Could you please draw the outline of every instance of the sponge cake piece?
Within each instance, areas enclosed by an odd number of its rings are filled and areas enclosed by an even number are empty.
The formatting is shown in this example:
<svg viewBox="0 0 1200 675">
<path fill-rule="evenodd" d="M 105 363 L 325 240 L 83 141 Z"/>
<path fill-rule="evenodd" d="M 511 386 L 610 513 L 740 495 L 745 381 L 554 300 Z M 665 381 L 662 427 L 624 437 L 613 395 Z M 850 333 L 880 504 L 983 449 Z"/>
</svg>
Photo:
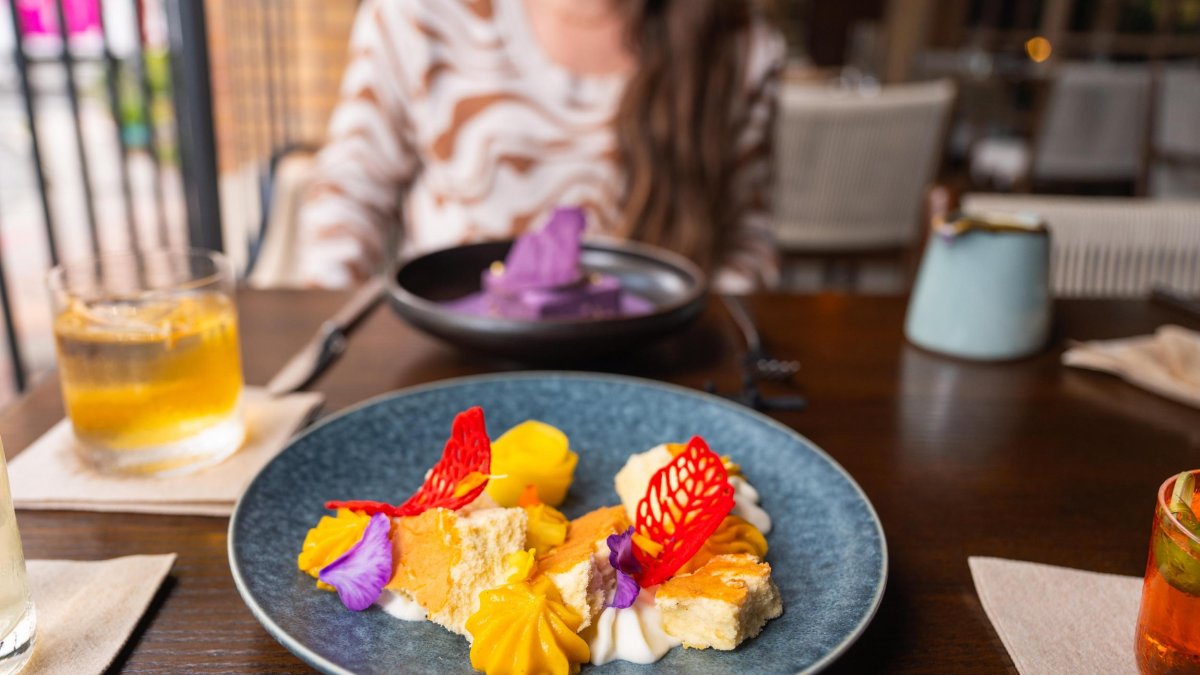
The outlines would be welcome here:
<svg viewBox="0 0 1200 675">
<path fill-rule="evenodd" d="M 750 554 L 717 555 L 694 573 L 675 576 L 658 587 L 655 599 L 666 633 L 681 640 L 687 648 L 731 650 L 745 640 L 757 636 L 767 621 L 783 614 L 779 590 L 770 578 L 771 566 Z"/>
<path fill-rule="evenodd" d="M 505 556 L 524 549 L 528 516 L 522 508 L 490 508 L 465 515 L 442 508 L 433 508 L 417 516 L 396 519 L 394 546 L 394 574 L 387 588 L 410 596 L 426 610 L 429 619 L 455 633 L 469 636 L 465 626 L 467 619 L 479 609 L 479 593 L 502 585 L 507 579 Z"/>
<path fill-rule="evenodd" d="M 614 586 L 615 574 L 608 561 L 607 536 L 624 532 L 631 526 L 622 506 L 614 506 L 595 510 L 570 522 L 565 541 L 537 561 L 537 573 L 544 575 L 554 583 L 567 606 L 579 613 L 582 618 L 579 631 L 588 626 L 603 611 L 608 590 Z"/>
</svg>

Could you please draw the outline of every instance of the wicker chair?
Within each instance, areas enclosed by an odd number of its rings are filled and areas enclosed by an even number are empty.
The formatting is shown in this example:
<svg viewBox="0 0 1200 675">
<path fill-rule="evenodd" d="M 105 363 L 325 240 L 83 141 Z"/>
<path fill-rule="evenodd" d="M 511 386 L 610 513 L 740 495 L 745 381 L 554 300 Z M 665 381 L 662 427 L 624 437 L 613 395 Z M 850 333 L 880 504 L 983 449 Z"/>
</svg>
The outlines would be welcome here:
<svg viewBox="0 0 1200 675">
<path fill-rule="evenodd" d="M 1200 126 L 1197 122 L 1200 118 L 1200 64 L 1164 68 L 1157 82 L 1154 131 L 1152 141 L 1150 175 L 1150 193 L 1156 197 L 1179 198 L 1200 198 Z"/>
<path fill-rule="evenodd" d="M 913 245 L 919 236 L 918 222 L 925 190 L 932 178 L 940 158 L 946 123 L 956 90 L 948 80 L 918 84 L 890 86 L 869 94 L 818 87 L 788 87 L 782 94 L 776 150 L 777 192 L 775 204 L 778 241 L 786 252 L 818 253 L 899 249 Z"/>
<path fill-rule="evenodd" d="M 1127 181 L 1131 183 L 1140 178 L 1145 154 L 1147 117 L 1150 105 L 1151 71 L 1144 64 L 1066 63 L 1057 67 L 1054 82 L 1035 143 L 1031 172 L 1034 183 L 1077 183 Z"/>
<path fill-rule="evenodd" d="M 962 205 L 965 211 L 1031 212 L 1040 215 L 1049 225 L 1052 243 L 1051 289 L 1059 297 L 1143 297 L 1158 285 L 1193 296 L 1200 293 L 1200 200 L 1178 201 L 1117 198 L 971 194 L 964 197 Z"/>
</svg>

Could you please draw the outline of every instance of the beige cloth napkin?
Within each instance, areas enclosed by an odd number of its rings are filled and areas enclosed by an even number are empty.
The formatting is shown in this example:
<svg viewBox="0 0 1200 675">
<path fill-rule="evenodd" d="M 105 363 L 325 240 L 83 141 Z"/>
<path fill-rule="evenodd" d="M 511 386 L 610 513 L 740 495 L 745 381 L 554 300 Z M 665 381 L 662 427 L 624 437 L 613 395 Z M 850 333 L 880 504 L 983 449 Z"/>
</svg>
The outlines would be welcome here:
<svg viewBox="0 0 1200 675">
<path fill-rule="evenodd" d="M 1134 639 L 1142 582 L 1140 578 L 1098 573 L 1035 563 L 973 556 L 968 561 L 981 604 L 1021 675 L 1137 674 L 1134 652 Z"/>
<path fill-rule="evenodd" d="M 52 509 L 198 515 L 228 517 L 236 501 L 251 480 L 284 446 L 293 434 L 324 398 L 318 393 L 299 393 L 273 399 L 261 389 L 249 388 L 245 391 L 247 439 L 240 450 L 222 463 L 193 474 L 167 477 L 127 477 L 103 475 L 89 469 L 75 453 L 75 439 L 68 420 L 63 419 L 8 465 L 14 506 L 19 509 Z"/>
<path fill-rule="evenodd" d="M 1062 357 L 1064 365 L 1112 373 L 1135 385 L 1157 394 L 1188 405 L 1200 408 L 1200 333 L 1177 326 L 1167 325 L 1159 328 L 1154 335 L 1115 340 L 1086 342 L 1075 344 Z"/>
<path fill-rule="evenodd" d="M 28 675 L 87 675 L 103 673 L 112 662 L 138 623 L 176 559 L 176 554 L 131 556 L 101 561 L 29 560 L 27 565 L 30 590 L 37 614 L 35 649 L 26 671 Z"/>
</svg>

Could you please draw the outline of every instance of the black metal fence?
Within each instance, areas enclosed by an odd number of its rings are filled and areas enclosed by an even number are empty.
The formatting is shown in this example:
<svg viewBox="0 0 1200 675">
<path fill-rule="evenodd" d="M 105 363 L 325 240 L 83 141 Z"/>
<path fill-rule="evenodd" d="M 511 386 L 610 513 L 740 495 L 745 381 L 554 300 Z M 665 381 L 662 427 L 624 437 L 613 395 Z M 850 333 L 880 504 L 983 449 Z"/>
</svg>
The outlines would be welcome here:
<svg viewBox="0 0 1200 675">
<path fill-rule="evenodd" d="M 173 87 L 182 173 L 186 200 L 189 241 L 195 246 L 219 251 L 224 250 L 221 228 L 211 84 L 209 75 L 208 34 L 203 0 L 164 0 L 168 7 L 168 22 L 174 83 Z"/>
<path fill-rule="evenodd" d="M 12 49 L 11 58 L 22 113 L 48 264 L 58 264 L 65 246 L 86 235 L 92 252 L 101 252 L 105 238 L 97 208 L 98 199 L 120 199 L 120 217 L 110 222 L 124 228 L 125 247 L 136 249 L 169 245 L 171 221 L 167 196 L 170 180 L 180 181 L 187 239 L 192 245 L 221 250 L 222 244 L 205 8 L 202 0 L 8 0 L 7 8 Z M 84 223 L 66 222 L 55 206 L 55 190 L 66 190 L 48 175 L 47 137 L 69 134 L 78 169 Z M 21 252 L 4 247 L 0 252 L 0 301 L 14 390 L 23 391 L 29 378 L 12 292 L 12 263 Z M 89 138 L 84 109 L 84 96 L 102 97 L 115 134 L 115 156 L 100 158 L 88 155 L 96 138 Z M 61 73 L 70 120 L 69 129 L 49 128 L 42 107 L 50 93 L 38 85 L 38 73 L 47 68 Z M 135 185 L 130 161 L 135 154 L 148 160 L 150 179 Z M 115 175 L 118 195 L 97 193 L 98 175 L 110 185 Z M 79 75 L 84 68 L 93 76 L 99 68 L 98 88 L 86 88 Z M 126 36 L 120 55 L 113 47 L 113 34 Z M 130 25 L 109 25 L 112 16 L 127 16 Z M 25 218 L 13 227 L 26 228 L 37 225 Z M 139 202 L 153 205 L 139 210 Z"/>
<path fill-rule="evenodd" d="M 0 242 L 0 303 L 13 391 L 23 392 L 37 366 L 46 365 L 50 327 L 43 294 L 13 292 L 29 285 L 30 265 L 35 265 L 38 286 L 46 268 L 68 257 L 106 251 L 186 245 L 239 252 L 244 272 L 251 268 L 265 224 L 272 174 L 278 157 L 292 149 L 312 147 L 313 131 L 298 129 L 295 61 L 301 49 L 296 33 L 299 1 L 279 0 L 0 0 L 0 14 L 9 14 L 0 27 L 0 47 L 11 43 L 11 54 L 0 54 L 0 109 L 18 110 L 24 133 L 16 166 L 0 166 L 0 197 L 6 197 L 6 175 L 21 174 L 33 190 L 22 190 L 23 207 L 31 207 L 36 192 L 36 207 L 7 214 L 0 198 L 0 233 L 17 232 L 24 241 L 38 230 L 38 248 L 44 243 L 44 261 L 34 262 L 7 237 Z M 253 183 L 250 227 L 222 228 L 222 165 L 218 165 L 218 148 L 234 149 L 235 160 L 250 168 Z M 237 122 L 218 139 L 214 84 L 220 85 L 223 105 Z M 358 0 L 324 0 L 306 4 L 319 14 L 332 4 L 342 7 L 358 6 Z M 93 151 L 101 140 L 106 151 Z"/>
</svg>

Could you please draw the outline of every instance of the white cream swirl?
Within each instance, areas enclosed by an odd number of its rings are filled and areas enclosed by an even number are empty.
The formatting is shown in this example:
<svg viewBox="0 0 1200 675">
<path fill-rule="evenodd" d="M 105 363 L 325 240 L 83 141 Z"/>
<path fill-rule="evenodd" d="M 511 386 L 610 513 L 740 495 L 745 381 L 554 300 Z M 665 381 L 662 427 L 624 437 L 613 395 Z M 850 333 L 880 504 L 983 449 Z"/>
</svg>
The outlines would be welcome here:
<svg viewBox="0 0 1200 675">
<path fill-rule="evenodd" d="M 734 487 L 734 493 L 735 505 L 729 514 L 743 518 L 765 535 L 771 530 L 772 522 L 770 515 L 759 506 L 760 498 L 758 491 L 747 481 L 743 477 L 734 476 L 729 479 L 730 484 Z"/>
<path fill-rule="evenodd" d="M 653 475 L 672 461 L 672 455 L 666 444 L 661 444 L 645 452 L 632 454 L 623 467 L 615 476 L 615 489 L 622 502 L 631 521 L 636 520 L 637 505 L 645 494 Z"/>
<path fill-rule="evenodd" d="M 376 603 L 384 612 L 398 619 L 406 621 L 422 621 L 426 619 L 426 610 L 405 593 L 385 589 L 380 596 Z"/>
<path fill-rule="evenodd" d="M 592 665 L 601 665 L 618 660 L 641 664 L 649 664 L 658 661 L 673 647 L 680 645 L 680 641 L 666 634 L 662 627 L 662 622 L 654 601 L 654 588 L 641 590 L 637 599 L 631 607 L 624 609 L 608 607 L 582 633 L 590 648 Z"/>
</svg>

